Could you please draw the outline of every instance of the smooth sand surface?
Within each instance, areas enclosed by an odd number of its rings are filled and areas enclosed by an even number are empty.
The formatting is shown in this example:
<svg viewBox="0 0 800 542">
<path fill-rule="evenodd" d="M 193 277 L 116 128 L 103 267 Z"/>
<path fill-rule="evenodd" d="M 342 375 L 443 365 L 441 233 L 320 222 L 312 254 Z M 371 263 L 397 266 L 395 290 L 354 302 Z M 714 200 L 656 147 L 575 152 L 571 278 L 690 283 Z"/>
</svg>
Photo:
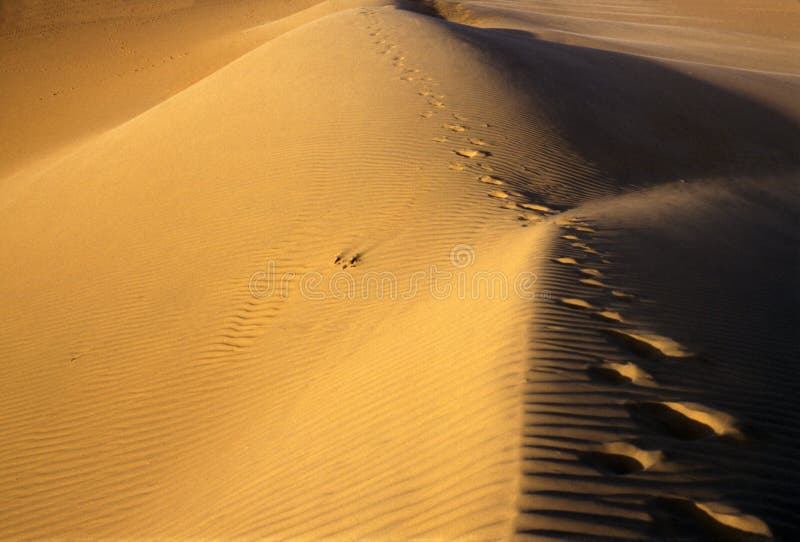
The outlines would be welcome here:
<svg viewBox="0 0 800 542">
<path fill-rule="evenodd" d="M 60 0 L 0 2 L 0 539 L 541 540 L 792 540 L 799 527 L 800 419 L 797 414 L 800 247 L 800 4 L 789 0 L 692 2 L 681 0 L 524 0 L 392 3 L 381 0 L 147 1 Z"/>
</svg>

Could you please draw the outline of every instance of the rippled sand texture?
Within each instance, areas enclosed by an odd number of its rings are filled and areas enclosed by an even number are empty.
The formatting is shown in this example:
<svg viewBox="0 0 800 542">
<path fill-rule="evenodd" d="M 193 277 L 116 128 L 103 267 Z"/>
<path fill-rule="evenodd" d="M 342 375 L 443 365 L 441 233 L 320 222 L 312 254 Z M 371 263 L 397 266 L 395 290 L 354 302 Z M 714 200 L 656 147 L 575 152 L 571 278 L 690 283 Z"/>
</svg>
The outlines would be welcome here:
<svg viewBox="0 0 800 542">
<path fill-rule="evenodd" d="M 0 539 L 532 540 L 786 540 L 798 531 L 798 374 L 800 101 L 800 4 L 788 1 L 590 0 L 425 2 L 244 0 L 235 2 L 59 0 L 3 2 L 0 16 Z"/>
</svg>

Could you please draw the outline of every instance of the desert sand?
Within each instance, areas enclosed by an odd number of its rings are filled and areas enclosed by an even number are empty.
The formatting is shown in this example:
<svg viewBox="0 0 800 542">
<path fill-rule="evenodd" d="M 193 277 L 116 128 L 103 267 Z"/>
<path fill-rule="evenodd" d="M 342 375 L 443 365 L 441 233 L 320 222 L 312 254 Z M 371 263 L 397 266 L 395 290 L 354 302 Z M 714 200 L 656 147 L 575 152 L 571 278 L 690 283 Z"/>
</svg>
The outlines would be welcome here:
<svg viewBox="0 0 800 542">
<path fill-rule="evenodd" d="M 800 325 L 800 3 L 794 0 L 474 0 L 464 1 L 310 0 L 14 0 L 0 3 L 0 535 L 2 540 L 583 540 L 794 540 L 800 529 L 800 440 L 798 340 Z"/>
</svg>

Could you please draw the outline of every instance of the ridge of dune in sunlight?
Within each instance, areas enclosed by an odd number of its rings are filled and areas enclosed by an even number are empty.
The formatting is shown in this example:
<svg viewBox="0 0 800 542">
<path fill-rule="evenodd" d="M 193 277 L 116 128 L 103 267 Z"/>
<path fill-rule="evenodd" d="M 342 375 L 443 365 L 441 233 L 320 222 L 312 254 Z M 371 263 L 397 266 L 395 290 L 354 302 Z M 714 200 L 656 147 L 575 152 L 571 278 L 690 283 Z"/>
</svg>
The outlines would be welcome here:
<svg viewBox="0 0 800 542">
<path fill-rule="evenodd" d="M 0 271 L 0 539 L 562 540 L 790 541 L 797 529 L 800 422 L 794 390 L 798 383 L 800 160 L 800 38 L 793 31 L 797 5 L 768 0 L 756 11 L 747 3 L 621 0 L 383 1 L 24 1 L 0 2 Z"/>
</svg>

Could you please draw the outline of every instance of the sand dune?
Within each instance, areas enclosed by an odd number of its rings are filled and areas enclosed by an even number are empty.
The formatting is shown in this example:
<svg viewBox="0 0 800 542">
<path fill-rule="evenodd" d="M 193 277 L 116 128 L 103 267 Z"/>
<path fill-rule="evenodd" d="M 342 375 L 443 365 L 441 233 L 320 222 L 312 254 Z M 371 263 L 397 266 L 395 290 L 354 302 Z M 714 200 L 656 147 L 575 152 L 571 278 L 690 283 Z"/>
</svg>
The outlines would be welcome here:
<svg viewBox="0 0 800 542">
<path fill-rule="evenodd" d="M 701 8 L 684 0 L 400 2 L 362 1 L 119 2 L 90 1 L 1 3 L 0 210 L 0 295 L 0 539 L 257 538 L 299 540 L 790 540 L 797 529 L 800 420 L 796 412 L 797 360 L 800 131 L 800 10 L 795 2 L 708 2 Z"/>
</svg>

